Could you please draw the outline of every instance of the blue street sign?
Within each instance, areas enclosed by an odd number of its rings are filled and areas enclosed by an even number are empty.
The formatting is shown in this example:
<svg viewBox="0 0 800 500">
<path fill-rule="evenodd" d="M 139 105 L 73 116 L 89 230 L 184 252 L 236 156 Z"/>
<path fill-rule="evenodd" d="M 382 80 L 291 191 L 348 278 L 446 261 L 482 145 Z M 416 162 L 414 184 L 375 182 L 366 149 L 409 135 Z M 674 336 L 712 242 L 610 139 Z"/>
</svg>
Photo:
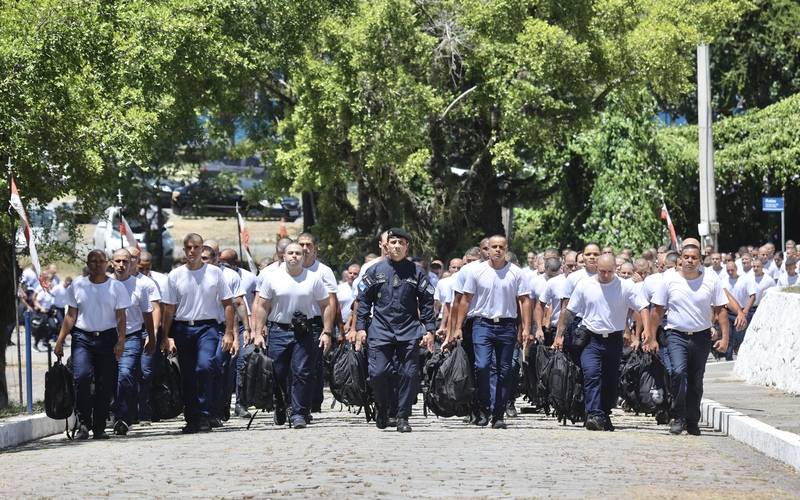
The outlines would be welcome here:
<svg viewBox="0 0 800 500">
<path fill-rule="evenodd" d="M 784 212 L 784 197 L 762 197 L 762 211 L 767 212 Z"/>
</svg>

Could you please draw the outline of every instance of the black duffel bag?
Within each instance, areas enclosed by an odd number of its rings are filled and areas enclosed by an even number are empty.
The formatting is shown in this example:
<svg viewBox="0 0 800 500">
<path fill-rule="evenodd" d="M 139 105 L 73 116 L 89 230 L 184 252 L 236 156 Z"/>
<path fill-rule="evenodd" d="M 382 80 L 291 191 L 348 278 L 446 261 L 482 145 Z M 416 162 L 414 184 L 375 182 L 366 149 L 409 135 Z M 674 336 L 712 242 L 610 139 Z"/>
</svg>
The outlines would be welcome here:
<svg viewBox="0 0 800 500">
<path fill-rule="evenodd" d="M 152 409 L 155 417 L 162 420 L 176 418 L 183 412 L 184 406 L 182 394 L 182 382 L 180 368 L 177 357 L 172 354 L 158 357 L 158 362 L 156 366 L 152 387 L 151 398 Z"/>
<path fill-rule="evenodd" d="M 56 420 L 65 419 L 65 431 L 68 439 L 73 439 L 78 423 L 76 417 L 75 425 L 71 431 L 69 427 L 69 417 L 74 414 L 76 396 L 74 388 L 74 381 L 72 372 L 69 366 L 62 364 L 59 358 L 55 364 L 48 369 L 45 376 L 45 401 L 44 399 L 45 412 L 48 417 Z"/>
<path fill-rule="evenodd" d="M 368 381 L 368 366 L 365 348 L 358 351 L 349 343 L 343 343 L 334 352 L 332 362 L 332 373 L 330 383 L 330 390 L 336 400 L 348 407 L 363 408 L 368 422 L 373 418 L 372 406 L 372 393 Z"/>
</svg>

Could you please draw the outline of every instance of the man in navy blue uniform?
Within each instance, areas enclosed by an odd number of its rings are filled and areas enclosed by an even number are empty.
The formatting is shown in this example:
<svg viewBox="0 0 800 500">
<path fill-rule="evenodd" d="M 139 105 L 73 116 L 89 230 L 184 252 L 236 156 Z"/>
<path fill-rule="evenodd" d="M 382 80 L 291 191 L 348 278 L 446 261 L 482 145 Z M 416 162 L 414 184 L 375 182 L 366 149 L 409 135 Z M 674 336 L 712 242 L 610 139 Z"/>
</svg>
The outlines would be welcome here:
<svg viewBox="0 0 800 500">
<path fill-rule="evenodd" d="M 427 346 L 430 351 L 433 347 L 435 326 L 434 305 L 434 290 L 425 272 L 407 259 L 410 236 L 401 228 L 391 228 L 387 234 L 388 258 L 368 269 L 358 286 L 359 292 L 356 325 L 356 349 L 360 350 L 362 345 L 367 341 L 369 374 L 377 405 L 376 426 L 380 429 L 386 429 L 390 417 L 397 417 L 397 432 L 408 432 L 412 430 L 408 422 L 414 398 L 418 391 L 419 377 L 419 361 L 418 338 L 423 337 L 419 344 Z M 392 376 L 392 361 L 396 359 L 397 377 Z M 397 415 L 389 415 L 389 408 L 397 407 Z M 396 391 L 392 383 L 397 383 Z M 396 396 L 397 402 L 391 401 Z"/>
</svg>

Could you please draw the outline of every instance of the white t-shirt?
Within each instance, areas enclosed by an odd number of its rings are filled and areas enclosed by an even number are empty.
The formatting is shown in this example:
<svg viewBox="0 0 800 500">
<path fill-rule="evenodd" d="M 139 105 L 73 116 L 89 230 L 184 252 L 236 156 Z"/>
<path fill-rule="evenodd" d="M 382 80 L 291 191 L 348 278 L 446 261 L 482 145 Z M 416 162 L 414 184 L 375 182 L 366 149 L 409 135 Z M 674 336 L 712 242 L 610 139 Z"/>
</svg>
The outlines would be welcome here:
<svg viewBox="0 0 800 500">
<path fill-rule="evenodd" d="M 116 328 L 117 323 L 116 316 L 116 311 L 130 307 L 130 298 L 125 288 L 119 281 L 109 278 L 103 283 L 96 284 L 91 282 L 88 277 L 82 276 L 75 279 L 68 289 L 68 306 L 77 309 L 77 319 L 75 325 L 79 329 L 90 332 L 98 332 Z"/>
<path fill-rule="evenodd" d="M 142 286 L 146 292 L 148 300 L 151 302 L 161 302 L 161 297 L 160 290 L 154 279 L 141 273 L 137 273 L 135 276 L 142 281 Z"/>
<path fill-rule="evenodd" d="M 651 302 L 656 305 L 665 306 L 667 313 L 667 329 L 673 329 L 684 332 L 695 332 L 709 329 L 712 325 L 712 306 L 725 306 L 729 302 L 724 293 L 721 282 L 715 274 L 701 271 L 700 276 L 692 280 L 687 280 L 678 272 L 663 273 L 663 281 L 653 295 Z"/>
<path fill-rule="evenodd" d="M 219 266 L 223 273 L 223 278 L 227 284 L 232 293 L 233 298 L 245 296 L 245 291 L 242 285 L 239 273 L 226 266 Z M 220 323 L 225 322 L 224 307 L 221 302 L 217 302 L 217 318 Z M 234 318 L 238 320 L 238 315 L 234 312 Z"/>
<path fill-rule="evenodd" d="M 310 271 L 306 268 L 297 276 L 291 276 L 285 269 L 281 268 L 270 274 L 269 279 L 263 282 L 263 287 L 259 292 L 260 296 L 271 301 L 271 308 L 268 320 L 280 323 L 290 323 L 295 312 L 301 312 L 309 318 L 314 317 L 312 311 L 312 304 L 316 304 L 319 311 L 318 301 L 327 299 L 329 293 L 320 275 Z"/>
<path fill-rule="evenodd" d="M 559 274 L 546 281 L 546 285 L 544 291 L 539 297 L 540 302 L 547 306 L 549 305 L 551 310 L 550 322 L 549 326 L 553 327 L 557 326 L 561 311 L 562 289 L 565 286 L 567 277 L 563 274 Z"/>
<path fill-rule="evenodd" d="M 239 275 L 241 282 L 241 286 L 245 293 L 246 302 L 250 302 L 255 296 L 258 278 L 255 274 L 248 270 L 241 268 L 239 268 L 236 270 Z"/>
<path fill-rule="evenodd" d="M 500 269 L 494 269 L 488 261 L 481 263 L 469 270 L 465 280 L 462 292 L 473 294 L 475 302 L 474 309 L 470 312 L 470 316 L 492 319 L 501 318 L 517 318 L 517 297 L 530 294 L 529 284 L 520 268 L 514 264 L 508 263 Z M 465 266 L 459 273 L 468 267 Z"/>
<path fill-rule="evenodd" d="M 528 270 L 529 271 L 522 270 L 528 281 L 528 287 L 530 291 L 530 296 L 531 300 L 538 300 L 540 296 L 544 293 L 547 283 L 546 279 L 541 275 L 532 271 Z"/>
<path fill-rule="evenodd" d="M 600 334 L 606 334 L 624 330 L 629 309 L 637 311 L 647 308 L 648 304 L 644 298 L 637 290 L 634 283 L 630 280 L 624 280 L 615 276 L 610 283 L 600 283 L 596 278 L 580 280 L 574 290 L 568 303 L 567 308 L 582 319 L 581 324 L 592 332 Z"/>
<path fill-rule="evenodd" d="M 584 268 L 582 268 L 569 274 L 566 279 L 565 283 L 561 290 L 562 298 L 570 298 L 571 295 L 579 282 L 586 278 L 592 277 L 596 274 L 591 274 Z"/>
<path fill-rule="evenodd" d="M 452 303 L 454 299 L 455 293 L 463 293 L 464 286 L 467 276 L 480 265 L 486 262 L 478 260 L 477 261 L 473 261 L 465 265 L 453 276 L 453 280 L 450 284 L 451 292 L 450 303 Z M 476 303 L 476 298 L 474 295 L 468 304 L 467 317 L 474 316 L 474 310 Z"/>
<path fill-rule="evenodd" d="M 20 280 L 25 286 L 26 290 L 36 290 L 40 286 L 38 278 L 35 271 L 32 267 L 26 267 L 22 272 Z"/>
<path fill-rule="evenodd" d="M 173 270 L 168 275 L 167 293 L 163 295 L 162 301 L 167 304 L 177 304 L 175 319 L 179 321 L 219 319 L 218 314 L 221 301 L 233 298 L 233 293 L 225 280 L 221 269 L 212 265 L 204 264 L 198 270 L 190 270 L 185 264 Z"/>
<path fill-rule="evenodd" d="M 339 306 L 342 320 L 345 324 L 352 314 L 352 305 L 354 301 L 352 287 L 346 282 L 342 282 L 338 284 L 337 291 L 337 299 Z"/>
<path fill-rule="evenodd" d="M 62 282 L 52 288 L 50 292 L 54 299 L 53 306 L 60 308 L 65 308 L 68 304 L 68 288 L 66 288 Z"/>
<path fill-rule="evenodd" d="M 152 312 L 153 308 L 149 297 L 150 289 L 154 284 L 148 282 L 149 278 L 143 275 L 138 275 L 134 276 L 130 276 L 127 280 L 119 282 L 124 286 L 129 297 L 131 305 L 126 312 L 126 333 L 129 334 L 139 332 L 142 328 L 144 322 L 143 313 Z"/>
<path fill-rule="evenodd" d="M 780 269 L 774 262 L 773 258 L 769 258 L 766 264 L 764 264 L 763 269 L 765 274 L 773 278 L 773 280 L 777 280 L 780 275 Z"/>
<path fill-rule="evenodd" d="M 721 267 L 719 271 L 713 269 L 713 266 L 708 266 L 707 265 L 706 270 L 712 272 L 717 275 L 719 279 L 724 280 L 728 277 L 727 272 L 725 267 Z"/>
<path fill-rule="evenodd" d="M 750 296 L 756 293 L 754 280 L 752 280 L 750 276 L 739 276 L 735 279 L 728 276 L 726 279 L 722 280 L 722 285 L 736 301 L 740 308 L 744 308 L 749 300 Z"/>
<path fill-rule="evenodd" d="M 53 307 L 54 303 L 54 299 L 53 295 L 49 292 L 45 290 L 41 290 L 36 294 L 36 298 L 40 306 L 47 311 L 48 311 Z"/>
<path fill-rule="evenodd" d="M 168 285 L 168 276 L 162 273 L 154 271 L 150 271 L 149 276 L 157 286 L 161 299 L 159 300 L 163 302 L 163 297 L 166 292 Z"/>
<path fill-rule="evenodd" d="M 338 290 L 338 284 L 335 276 L 331 268 L 317 260 L 315 260 L 313 264 L 306 268 L 310 274 L 318 275 L 322 281 L 325 288 L 328 294 L 337 294 Z M 321 310 L 318 303 L 316 301 L 311 304 L 311 311 L 312 313 L 309 318 L 321 316 Z M 286 265 L 284 261 L 280 266 L 283 271 L 286 272 Z"/>
<path fill-rule="evenodd" d="M 434 299 L 440 303 L 441 305 L 438 316 L 439 319 L 443 318 L 444 305 L 453 299 L 451 299 L 452 293 L 451 284 L 452 286 L 453 275 L 439 280 L 436 286 L 434 294 Z"/>
<path fill-rule="evenodd" d="M 800 276 L 797 272 L 794 276 L 790 276 L 785 272 L 780 275 L 778 282 L 778 285 L 783 287 L 796 285 L 798 282 L 798 276 Z"/>
<path fill-rule="evenodd" d="M 751 278 L 755 285 L 756 295 L 756 299 L 754 305 L 754 307 L 759 305 L 764 295 L 769 288 L 774 287 L 776 283 L 771 276 L 770 276 L 765 273 L 760 277 L 757 277 L 753 274 Z"/>
</svg>

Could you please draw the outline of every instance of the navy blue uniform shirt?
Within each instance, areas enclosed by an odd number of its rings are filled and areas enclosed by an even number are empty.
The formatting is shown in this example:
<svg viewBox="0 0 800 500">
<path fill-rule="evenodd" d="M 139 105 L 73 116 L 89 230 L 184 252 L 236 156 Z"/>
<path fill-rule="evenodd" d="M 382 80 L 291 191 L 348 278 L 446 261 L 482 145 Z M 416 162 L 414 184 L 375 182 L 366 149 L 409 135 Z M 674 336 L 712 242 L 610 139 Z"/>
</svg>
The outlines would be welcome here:
<svg viewBox="0 0 800 500">
<path fill-rule="evenodd" d="M 435 327 L 433 287 L 430 283 L 424 271 L 407 259 L 395 262 L 387 258 L 382 262 L 370 267 L 359 284 L 357 319 L 356 326 L 357 330 L 365 330 L 372 311 L 369 333 L 371 337 L 389 338 L 394 337 L 402 342 L 420 337 L 420 322 L 424 325 L 425 331 L 434 331 Z"/>
</svg>

